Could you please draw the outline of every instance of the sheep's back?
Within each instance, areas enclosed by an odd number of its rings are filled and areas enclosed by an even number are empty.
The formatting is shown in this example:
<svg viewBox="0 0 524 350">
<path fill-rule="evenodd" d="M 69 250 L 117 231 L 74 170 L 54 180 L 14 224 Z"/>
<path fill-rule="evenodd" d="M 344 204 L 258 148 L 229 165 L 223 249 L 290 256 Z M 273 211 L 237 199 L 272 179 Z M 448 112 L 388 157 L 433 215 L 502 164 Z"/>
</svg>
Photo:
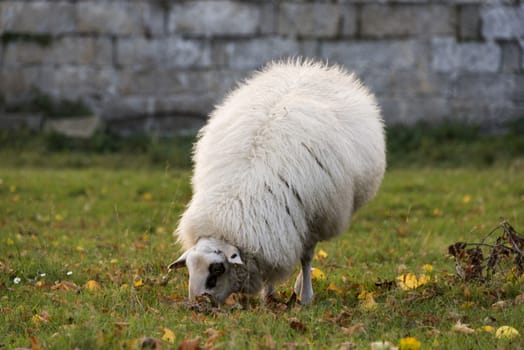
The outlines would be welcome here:
<svg viewBox="0 0 524 350">
<path fill-rule="evenodd" d="M 327 239 L 339 233 L 348 226 L 352 212 L 366 202 L 376 191 L 385 167 L 383 130 L 381 118 L 373 96 L 353 77 L 337 67 L 330 68 L 317 64 L 295 62 L 275 64 L 253 77 L 230 94 L 223 104 L 216 109 L 201 133 L 194 155 L 193 198 L 180 223 L 179 232 L 181 240 L 190 246 L 201 236 L 219 237 L 261 257 L 275 266 L 293 266 L 302 254 L 303 248 L 308 241 Z"/>
</svg>

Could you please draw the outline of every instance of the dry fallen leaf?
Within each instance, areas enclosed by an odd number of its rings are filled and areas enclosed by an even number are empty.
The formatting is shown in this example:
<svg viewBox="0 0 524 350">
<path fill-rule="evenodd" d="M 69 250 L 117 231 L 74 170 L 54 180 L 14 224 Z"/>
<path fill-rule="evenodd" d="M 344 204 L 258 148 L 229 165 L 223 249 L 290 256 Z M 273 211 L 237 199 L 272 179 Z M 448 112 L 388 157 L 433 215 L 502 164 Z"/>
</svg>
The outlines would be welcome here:
<svg viewBox="0 0 524 350">
<path fill-rule="evenodd" d="M 463 334 L 471 334 L 475 333 L 475 330 L 471 328 L 469 328 L 469 325 L 461 323 L 459 319 L 456 324 L 453 326 L 452 330 L 455 332 Z"/>
<path fill-rule="evenodd" d="M 364 301 L 363 300 L 362 306 L 364 309 L 369 311 L 372 310 L 376 309 L 378 304 L 377 303 L 374 299 L 373 297 L 373 293 L 366 293 L 366 295 Z"/>
<path fill-rule="evenodd" d="M 56 283 L 51 287 L 51 290 L 73 291 L 77 291 L 80 289 L 75 283 L 68 281 L 62 281 L 58 282 L 54 282 Z"/>
<path fill-rule="evenodd" d="M 330 282 L 327 289 L 328 291 L 332 291 L 339 295 L 339 296 L 343 296 L 344 295 L 344 291 L 334 283 L 332 282 Z"/>
<path fill-rule="evenodd" d="M 88 280 L 84 285 L 84 289 L 90 291 L 97 291 L 101 289 L 101 287 L 99 283 L 97 281 L 93 280 Z"/>
<path fill-rule="evenodd" d="M 371 350 L 398 350 L 398 348 L 388 341 L 378 341 L 371 343 Z"/>
<path fill-rule="evenodd" d="M 491 305 L 491 306 L 494 310 L 501 311 L 505 309 L 511 305 L 510 301 L 504 300 L 500 300 Z"/>
<path fill-rule="evenodd" d="M 171 329 L 163 327 L 162 328 L 162 333 L 163 331 L 162 340 L 163 340 L 170 343 L 174 343 L 176 338 L 175 334 L 174 333 Z"/>
<path fill-rule="evenodd" d="M 307 327 L 301 322 L 296 318 L 291 318 L 288 320 L 291 328 L 301 333 L 305 333 L 307 331 Z"/>
<path fill-rule="evenodd" d="M 200 344 L 200 339 L 198 336 L 197 338 L 185 340 L 180 343 L 179 344 L 178 349 L 181 350 L 197 350 L 201 349 Z"/>
<path fill-rule="evenodd" d="M 216 341 L 222 336 L 222 332 L 216 330 L 212 328 L 209 328 L 204 331 L 204 332 L 208 337 L 207 341 L 206 339 L 205 348 L 208 349 L 213 348 Z"/>
<path fill-rule="evenodd" d="M 358 333 L 365 332 L 365 328 L 364 324 L 360 323 L 347 327 L 343 327 L 341 328 L 342 332 L 346 335 L 351 336 Z"/>
</svg>

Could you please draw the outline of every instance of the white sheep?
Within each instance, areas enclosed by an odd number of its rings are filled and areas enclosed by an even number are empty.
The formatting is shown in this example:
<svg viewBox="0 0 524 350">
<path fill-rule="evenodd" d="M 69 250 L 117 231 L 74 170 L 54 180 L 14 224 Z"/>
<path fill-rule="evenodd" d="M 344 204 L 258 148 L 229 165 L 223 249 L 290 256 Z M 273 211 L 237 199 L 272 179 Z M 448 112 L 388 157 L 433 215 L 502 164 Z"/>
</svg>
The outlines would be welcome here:
<svg viewBox="0 0 524 350">
<path fill-rule="evenodd" d="M 267 294 L 273 293 L 273 285 L 287 277 L 300 260 L 302 268 L 294 289 L 304 305 L 312 301 L 311 264 L 317 242 L 329 239 L 343 232 L 349 225 L 352 214 L 375 195 L 385 172 L 385 147 L 383 123 L 375 98 L 356 77 L 339 66 L 297 59 L 271 63 L 243 83 L 226 98 L 224 103 L 216 108 L 199 135 L 194 154 L 193 196 L 174 233 L 187 251 L 168 268 L 189 267 L 189 298 L 208 293 L 222 303 L 232 292 L 255 294 L 264 289 Z"/>
</svg>

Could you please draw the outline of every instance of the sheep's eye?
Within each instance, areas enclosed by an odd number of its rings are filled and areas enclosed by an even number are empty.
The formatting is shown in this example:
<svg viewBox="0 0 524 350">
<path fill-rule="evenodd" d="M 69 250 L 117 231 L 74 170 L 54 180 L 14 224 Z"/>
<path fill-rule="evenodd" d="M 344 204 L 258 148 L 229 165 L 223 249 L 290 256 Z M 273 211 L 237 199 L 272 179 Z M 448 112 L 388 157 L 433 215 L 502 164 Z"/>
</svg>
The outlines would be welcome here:
<svg viewBox="0 0 524 350">
<path fill-rule="evenodd" d="M 230 259 L 231 257 L 231 259 L 235 259 L 237 256 L 236 252 L 235 254 L 231 255 Z"/>
</svg>

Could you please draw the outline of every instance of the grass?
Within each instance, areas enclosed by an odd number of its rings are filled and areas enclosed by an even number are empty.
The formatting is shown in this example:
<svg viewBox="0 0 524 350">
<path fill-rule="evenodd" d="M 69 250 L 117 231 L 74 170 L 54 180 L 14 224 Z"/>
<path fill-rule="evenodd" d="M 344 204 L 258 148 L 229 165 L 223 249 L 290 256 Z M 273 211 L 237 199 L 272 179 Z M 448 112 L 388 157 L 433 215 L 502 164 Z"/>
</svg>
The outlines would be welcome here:
<svg viewBox="0 0 524 350">
<path fill-rule="evenodd" d="M 237 304 L 220 308 L 196 308 L 183 299 L 187 293 L 187 271 L 166 272 L 166 266 L 181 252 L 170 234 L 191 195 L 189 170 L 181 163 L 167 161 L 162 150 L 158 161 L 152 161 L 149 148 L 132 156 L 123 143 L 110 152 L 89 151 L 79 145 L 74 152 L 46 149 L 43 153 L 36 147 L 50 141 L 32 139 L 31 143 L 19 144 L 5 141 L 0 149 L 0 284 L 0 348 L 26 347 L 55 349 L 74 348 L 144 348 L 151 344 L 165 348 L 191 345 L 187 340 L 196 338 L 201 347 L 226 349 L 291 348 L 331 349 L 346 348 L 369 349 L 371 342 L 385 340 L 397 345 L 403 337 L 413 337 L 420 341 L 423 349 L 524 348 L 524 327 L 523 280 L 506 273 L 486 284 L 456 280 L 454 263 L 447 255 L 447 246 L 458 241 L 478 241 L 505 216 L 519 232 L 524 231 L 524 172 L 522 154 L 516 151 L 503 159 L 485 163 L 479 150 L 489 148 L 489 142 L 472 138 L 469 142 L 479 149 L 471 163 L 431 162 L 415 154 L 419 149 L 404 153 L 412 162 L 391 164 L 379 193 L 374 201 L 357 213 L 349 230 L 333 241 L 321 243 L 317 249 L 327 252 L 327 257 L 315 259 L 314 265 L 326 275 L 313 283 L 317 298 L 312 306 L 285 308 L 282 304 L 270 306 L 251 300 L 245 310 Z M 387 283 L 408 272 L 430 275 L 431 281 L 412 291 Z M 497 339 L 492 333 L 476 330 L 485 325 L 515 327 L 522 335 L 513 341 Z M 281 298 L 290 298 L 294 276 L 277 288 Z M 476 333 L 466 334 L 452 330 L 458 321 L 469 325 Z M 19 162 L 16 157 L 24 153 L 27 160 Z M 172 344 L 167 330 L 173 331 L 175 338 Z M 430 273 L 423 268 L 428 264 L 434 268 Z M 427 135 L 425 148 L 432 149 Z M 396 157 L 401 146 L 390 155 Z"/>
</svg>

